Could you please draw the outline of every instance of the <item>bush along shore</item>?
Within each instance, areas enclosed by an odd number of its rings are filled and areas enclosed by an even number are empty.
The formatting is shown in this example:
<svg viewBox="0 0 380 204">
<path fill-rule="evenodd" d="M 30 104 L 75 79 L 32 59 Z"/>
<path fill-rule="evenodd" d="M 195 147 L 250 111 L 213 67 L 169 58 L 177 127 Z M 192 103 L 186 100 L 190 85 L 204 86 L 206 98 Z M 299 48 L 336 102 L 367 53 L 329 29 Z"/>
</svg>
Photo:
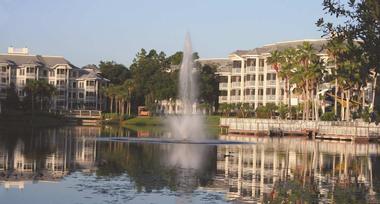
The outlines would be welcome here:
<svg viewBox="0 0 380 204">
<path fill-rule="evenodd" d="M 7 112 L 3 112 L 0 116 L 0 126 L 6 127 L 8 126 L 29 127 L 39 127 L 58 126 L 62 126 L 62 124 L 65 124 L 69 122 L 62 116 L 57 114 L 42 112 L 37 112 L 31 113 L 33 112 L 17 111 L 9 111 Z"/>
</svg>

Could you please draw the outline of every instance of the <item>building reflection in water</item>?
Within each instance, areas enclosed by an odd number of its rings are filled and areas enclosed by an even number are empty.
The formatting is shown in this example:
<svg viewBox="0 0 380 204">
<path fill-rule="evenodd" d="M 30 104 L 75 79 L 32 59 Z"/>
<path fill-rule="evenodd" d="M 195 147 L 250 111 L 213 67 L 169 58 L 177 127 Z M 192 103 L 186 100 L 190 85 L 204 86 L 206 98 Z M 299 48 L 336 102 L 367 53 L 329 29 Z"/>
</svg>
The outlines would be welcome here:
<svg viewBox="0 0 380 204">
<path fill-rule="evenodd" d="M 21 132 L 9 134 L 1 134 L 0 151 L 0 183 L 3 183 L 5 188 L 17 188 L 21 190 L 25 187 L 25 182 L 57 182 L 71 171 L 80 170 L 86 172 L 91 172 L 95 170 L 96 148 L 96 142 L 93 138 L 100 135 L 100 128 L 88 127 L 71 127 L 67 128 L 49 129 L 32 132 Z"/>
<path fill-rule="evenodd" d="M 362 192 L 364 189 L 365 198 L 361 198 L 372 202 L 376 200 L 373 178 L 373 158 L 378 156 L 379 148 L 378 144 L 367 144 L 341 143 L 325 141 L 316 141 L 293 138 L 286 139 L 286 138 L 277 139 L 237 136 L 221 136 L 221 139 L 228 140 L 235 140 L 256 142 L 258 144 L 252 145 L 220 146 L 218 149 L 217 169 L 218 175 L 217 180 L 225 183 L 227 190 L 227 200 L 233 200 L 259 202 L 263 202 L 272 201 L 277 199 L 284 200 L 291 196 L 284 194 L 282 188 L 286 188 L 288 194 L 295 194 L 297 190 L 305 194 L 309 194 L 311 199 L 317 199 L 323 202 L 333 202 L 337 193 L 337 189 L 346 189 L 359 187 Z M 310 188 L 312 192 L 305 192 Z"/>
<path fill-rule="evenodd" d="M 373 173 L 380 171 L 379 154 L 380 150 L 378 144 L 362 144 L 314 141 L 297 138 L 273 138 L 234 136 L 219 136 L 223 140 L 234 140 L 254 142 L 256 144 L 242 145 L 231 145 L 209 146 L 205 145 L 143 144 L 126 143 L 114 141 L 104 142 L 96 141 L 95 137 L 104 136 L 128 136 L 135 137 L 139 135 L 124 129 L 115 129 L 104 127 L 69 127 L 39 130 L 0 131 L 0 182 L 6 189 L 13 188 L 24 189 L 27 183 L 50 182 L 58 182 L 64 177 L 72 172 L 78 171 L 93 175 L 117 178 L 127 175 L 134 184 L 134 189 L 138 192 L 143 191 L 148 193 L 157 190 L 168 189 L 179 194 L 177 202 L 184 203 L 192 201 L 192 194 L 196 191 L 216 191 L 225 194 L 227 200 L 236 201 L 265 203 L 269 201 L 283 200 L 312 202 L 333 203 L 351 203 L 346 197 L 354 197 L 358 203 L 367 202 L 379 202 L 378 198 L 380 189 L 379 176 Z M 98 184 L 92 184 L 95 189 Z M 157 136 L 164 134 L 160 131 Z"/>
</svg>

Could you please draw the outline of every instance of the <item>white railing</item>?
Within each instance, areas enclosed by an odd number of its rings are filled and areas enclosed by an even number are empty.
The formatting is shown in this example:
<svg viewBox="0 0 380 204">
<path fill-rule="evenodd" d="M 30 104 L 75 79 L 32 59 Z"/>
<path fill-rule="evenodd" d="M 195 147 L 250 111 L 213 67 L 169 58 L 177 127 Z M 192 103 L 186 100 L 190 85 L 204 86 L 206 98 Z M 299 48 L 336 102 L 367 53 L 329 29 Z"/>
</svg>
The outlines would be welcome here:
<svg viewBox="0 0 380 204">
<path fill-rule="evenodd" d="M 254 66 L 249 66 L 246 68 L 246 72 L 251 72 L 251 73 L 256 71 L 256 67 Z"/>
<path fill-rule="evenodd" d="M 219 83 L 219 89 L 226 89 L 228 87 L 228 83 Z"/>
<path fill-rule="evenodd" d="M 240 95 L 236 96 L 231 96 L 231 100 L 234 101 L 240 101 Z"/>
<path fill-rule="evenodd" d="M 263 86 L 264 82 L 265 81 L 259 81 L 258 85 L 259 83 L 259 86 Z"/>
<path fill-rule="evenodd" d="M 232 68 L 232 73 L 241 73 L 241 68 Z"/>
<path fill-rule="evenodd" d="M 255 81 L 246 81 L 245 84 L 247 86 L 255 86 Z"/>
<path fill-rule="evenodd" d="M 276 85 L 276 80 L 268 80 L 267 83 L 267 85 Z"/>
<path fill-rule="evenodd" d="M 219 96 L 219 103 L 227 102 L 227 96 Z"/>
<path fill-rule="evenodd" d="M 232 82 L 232 87 L 240 87 L 241 86 L 241 82 Z"/>
<path fill-rule="evenodd" d="M 266 98 L 268 100 L 275 100 L 275 95 L 267 95 Z"/>
<path fill-rule="evenodd" d="M 255 99 L 255 95 L 245 95 L 244 97 L 245 101 L 254 101 Z"/>
</svg>

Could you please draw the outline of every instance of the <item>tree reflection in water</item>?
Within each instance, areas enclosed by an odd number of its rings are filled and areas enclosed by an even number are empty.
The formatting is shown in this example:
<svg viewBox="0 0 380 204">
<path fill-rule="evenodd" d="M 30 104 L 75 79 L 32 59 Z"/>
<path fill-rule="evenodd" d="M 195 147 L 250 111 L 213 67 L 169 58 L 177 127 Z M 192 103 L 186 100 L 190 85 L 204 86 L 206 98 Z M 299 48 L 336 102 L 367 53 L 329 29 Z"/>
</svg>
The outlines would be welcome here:
<svg viewBox="0 0 380 204">
<path fill-rule="evenodd" d="M 158 193 L 158 197 L 174 197 L 177 203 L 200 202 L 218 202 L 233 201 L 271 203 L 379 203 L 380 179 L 379 144 L 369 144 L 337 143 L 326 141 L 316 141 L 293 138 L 261 138 L 238 136 L 220 136 L 221 140 L 251 140 L 256 145 L 224 145 L 218 146 L 196 145 L 124 143 L 113 141 L 97 141 L 95 138 L 103 135 L 135 137 L 137 133 L 122 129 L 112 130 L 108 128 L 96 127 L 65 127 L 46 129 L 11 129 L 1 128 L 0 133 L 0 183 L 6 188 L 16 185 L 20 188 L 25 188 L 24 183 L 29 181 L 38 184 L 38 181 L 59 181 L 54 185 L 59 185 L 64 182 L 63 178 L 74 179 L 77 192 L 88 192 L 105 200 L 120 203 L 133 200 L 140 195 L 153 195 Z M 39 185 L 33 185 L 36 189 Z M 14 194 L 20 196 L 24 194 Z"/>
</svg>

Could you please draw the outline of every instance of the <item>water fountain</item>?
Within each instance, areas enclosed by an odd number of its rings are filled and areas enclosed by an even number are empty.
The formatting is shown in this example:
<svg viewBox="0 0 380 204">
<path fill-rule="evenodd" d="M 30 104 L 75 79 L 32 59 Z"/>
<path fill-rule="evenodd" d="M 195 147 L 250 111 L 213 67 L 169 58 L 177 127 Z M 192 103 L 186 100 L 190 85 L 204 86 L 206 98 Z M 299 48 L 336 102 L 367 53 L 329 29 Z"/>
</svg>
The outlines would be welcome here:
<svg viewBox="0 0 380 204">
<path fill-rule="evenodd" d="M 202 115 L 197 112 L 195 105 L 197 100 L 198 92 L 197 79 L 196 74 L 194 71 L 193 54 L 191 41 L 189 33 L 187 34 L 185 40 L 182 63 L 180 68 L 179 85 L 179 98 L 181 102 L 182 106 L 182 111 L 180 115 L 171 117 L 168 122 L 168 125 L 172 133 L 173 137 L 177 139 L 190 140 L 198 140 L 205 139 L 206 135 L 204 129 L 204 121 Z"/>
</svg>

